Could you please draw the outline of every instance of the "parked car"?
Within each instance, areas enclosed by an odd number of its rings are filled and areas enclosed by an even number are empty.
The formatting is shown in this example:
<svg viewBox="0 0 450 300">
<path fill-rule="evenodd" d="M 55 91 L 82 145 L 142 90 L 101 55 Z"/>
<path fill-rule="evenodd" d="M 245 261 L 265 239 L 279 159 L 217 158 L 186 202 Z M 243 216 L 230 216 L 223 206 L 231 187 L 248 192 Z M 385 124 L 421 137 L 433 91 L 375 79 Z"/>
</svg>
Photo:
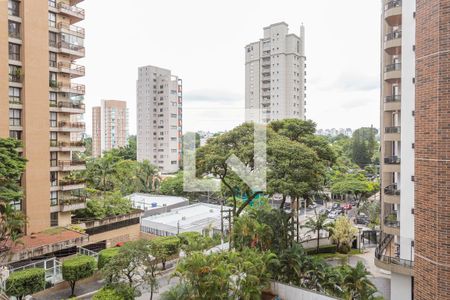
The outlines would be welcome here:
<svg viewBox="0 0 450 300">
<path fill-rule="evenodd" d="M 338 217 L 339 213 L 339 212 L 335 210 L 336 211 L 332 211 L 328 214 L 328 218 L 331 219 L 336 219 Z"/>
<path fill-rule="evenodd" d="M 338 203 L 333 203 L 332 208 L 330 209 L 335 210 L 339 208 L 340 208 L 340 204 Z"/>
<path fill-rule="evenodd" d="M 352 204 L 348 203 L 347 203 L 343 205 L 343 209 L 346 210 L 351 210 L 352 208 Z"/>
<path fill-rule="evenodd" d="M 356 224 L 366 225 L 369 224 L 369 217 L 364 214 L 360 214 L 356 216 L 355 221 Z"/>
</svg>

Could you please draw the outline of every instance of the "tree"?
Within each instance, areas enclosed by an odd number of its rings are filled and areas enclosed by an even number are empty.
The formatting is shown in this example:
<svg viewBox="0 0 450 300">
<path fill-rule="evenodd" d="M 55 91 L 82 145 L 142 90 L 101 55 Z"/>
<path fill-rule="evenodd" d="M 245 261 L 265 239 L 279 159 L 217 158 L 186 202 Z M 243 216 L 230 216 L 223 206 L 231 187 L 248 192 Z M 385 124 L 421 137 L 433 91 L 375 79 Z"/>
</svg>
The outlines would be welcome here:
<svg viewBox="0 0 450 300">
<path fill-rule="evenodd" d="M 98 158 L 94 158 L 87 161 L 86 173 L 86 177 L 88 180 L 89 186 L 97 190 L 101 190 L 104 194 L 107 191 L 112 191 L 114 188 L 114 177 L 116 173 L 115 164 L 118 160 L 118 158 L 113 156 L 111 153 L 105 153 L 102 157 Z"/>
<path fill-rule="evenodd" d="M 93 296 L 93 300 L 134 300 L 135 298 L 135 291 L 127 285 L 123 283 L 115 283 L 113 287 L 109 286 L 106 286 L 101 289 Z"/>
<path fill-rule="evenodd" d="M 137 159 L 137 140 L 135 135 L 131 135 L 128 139 L 128 144 L 125 146 L 113 149 L 109 152 L 113 154 L 115 156 L 120 157 L 121 160 L 127 160 L 136 161 Z"/>
<path fill-rule="evenodd" d="M 157 187 L 156 184 L 156 180 L 160 180 L 158 175 L 159 171 L 157 167 L 151 164 L 148 160 L 144 160 L 143 162 L 139 162 L 138 164 L 137 173 L 137 178 L 139 191 L 145 193 L 150 193 L 155 191 Z"/>
<path fill-rule="evenodd" d="M 173 287 L 167 291 L 161 294 L 160 299 L 163 300 L 184 300 L 188 299 L 190 293 L 191 293 L 188 289 L 187 285 L 183 284 L 178 284 Z"/>
<path fill-rule="evenodd" d="M 233 228 L 233 246 L 237 249 L 241 250 L 245 248 L 255 248 L 264 251 L 270 249 L 272 240 L 274 233 L 270 227 L 266 224 L 260 223 L 251 216 L 246 214 L 247 215 L 242 215 L 235 220 Z"/>
<path fill-rule="evenodd" d="M 132 241 L 127 243 L 120 247 L 116 255 L 115 255 L 103 266 L 102 273 L 107 281 L 108 286 L 115 288 L 116 285 L 124 281 L 126 281 L 130 289 L 132 289 L 135 295 L 140 295 L 139 287 L 146 283 L 150 286 L 151 294 L 151 299 L 155 290 L 158 286 L 158 283 L 156 279 L 157 273 L 157 254 L 152 252 L 151 245 L 149 241 L 141 239 L 142 240 Z"/>
<path fill-rule="evenodd" d="M 180 247 L 180 239 L 175 236 L 166 236 L 164 237 L 158 237 L 151 240 L 150 243 L 151 252 L 155 258 L 162 263 L 163 271 L 166 267 L 166 262 L 168 258 L 177 254 L 178 254 Z"/>
<path fill-rule="evenodd" d="M 367 180 L 363 175 L 356 174 L 347 174 L 337 178 L 331 187 L 331 192 L 335 194 L 342 195 L 353 195 L 357 201 L 357 207 L 359 207 L 363 199 L 367 198 L 371 195 L 379 190 L 379 183 Z"/>
<path fill-rule="evenodd" d="M 96 267 L 96 261 L 93 257 L 85 255 L 78 255 L 78 256 L 68 259 L 64 261 L 62 267 L 62 271 L 63 279 L 69 282 L 71 289 L 71 296 L 74 296 L 75 286 L 77 281 L 91 276 L 93 275 Z"/>
<path fill-rule="evenodd" d="M 317 246 L 316 250 L 318 254 L 319 253 L 320 245 L 320 231 L 325 231 L 329 232 L 332 227 L 332 225 L 327 219 L 327 214 L 323 213 L 325 214 L 317 214 L 315 215 L 317 216 L 308 218 L 308 219 L 302 227 L 308 229 L 307 233 L 312 232 L 317 232 Z"/>
<path fill-rule="evenodd" d="M 45 270 L 41 268 L 32 268 L 26 269 L 20 271 L 14 272 L 10 275 L 6 281 L 6 292 L 9 296 L 13 296 L 20 300 L 24 298 L 25 296 L 30 295 L 45 289 Z"/>
<path fill-rule="evenodd" d="M 343 298 L 351 300 L 352 299 L 378 299 L 375 295 L 377 290 L 373 283 L 366 277 L 371 274 L 366 269 L 362 262 L 358 261 L 357 265 L 353 268 L 347 265 L 341 268 L 341 272 L 343 277 L 342 280 L 341 287 L 343 291 Z"/>
<path fill-rule="evenodd" d="M 108 248 L 103 250 L 99 252 L 98 259 L 98 269 L 100 270 L 107 264 L 111 261 L 111 259 L 118 255 L 120 249 L 119 247 L 115 247 L 113 248 Z"/>
<path fill-rule="evenodd" d="M 184 232 L 177 235 L 177 236 L 180 240 L 180 248 L 188 255 L 195 251 L 202 251 L 207 249 L 213 246 L 214 242 L 214 240 L 208 236 L 202 236 L 200 233 L 196 232 Z"/>
<path fill-rule="evenodd" d="M 108 192 L 109 193 L 105 193 L 102 199 L 97 198 L 93 198 L 87 201 L 85 209 L 76 210 L 75 214 L 76 218 L 87 219 L 102 219 L 106 217 L 128 214 L 132 211 L 132 205 L 130 200 L 121 196 L 120 192 L 116 192 L 112 193 Z"/>
<path fill-rule="evenodd" d="M 352 160 L 362 168 L 367 165 L 372 164 L 376 150 L 377 144 L 375 138 L 376 133 L 377 135 L 377 129 L 367 127 L 363 127 L 358 129 L 353 133 L 352 140 Z"/>
<path fill-rule="evenodd" d="M 338 252 L 345 254 L 349 252 L 351 248 L 351 244 L 355 238 L 355 236 L 358 232 L 358 229 L 353 225 L 348 217 L 344 216 L 337 217 L 337 219 L 333 227 L 331 237 L 336 243 Z"/>
<path fill-rule="evenodd" d="M 186 196 L 186 193 L 184 192 L 183 183 L 183 172 L 179 172 L 174 176 L 168 177 L 161 181 L 159 192 L 164 195 L 181 196 Z"/>
<path fill-rule="evenodd" d="M 25 215 L 21 211 L 14 209 L 13 202 L 21 202 L 23 194 L 20 184 L 20 179 L 25 169 L 26 161 L 16 149 L 22 146 L 21 142 L 17 140 L 0 138 L 0 263 L 9 258 L 9 250 L 14 244 L 18 243 L 23 234 L 23 230 L 26 223 Z"/>
</svg>

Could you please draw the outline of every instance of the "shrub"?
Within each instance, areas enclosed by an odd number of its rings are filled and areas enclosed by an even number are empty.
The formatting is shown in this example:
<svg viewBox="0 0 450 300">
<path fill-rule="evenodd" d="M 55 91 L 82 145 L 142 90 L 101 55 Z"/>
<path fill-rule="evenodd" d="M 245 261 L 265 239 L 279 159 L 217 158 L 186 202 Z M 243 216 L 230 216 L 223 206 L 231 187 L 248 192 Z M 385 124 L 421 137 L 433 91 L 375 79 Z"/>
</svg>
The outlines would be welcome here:
<svg viewBox="0 0 450 300">
<path fill-rule="evenodd" d="M 167 236 L 165 237 L 158 237 L 150 241 L 151 243 L 152 255 L 161 261 L 162 265 L 164 270 L 167 259 L 171 256 L 178 254 L 180 247 L 180 239 L 176 236 Z"/>
<path fill-rule="evenodd" d="M 320 246 L 319 251 L 319 253 L 336 253 L 337 249 L 336 245 L 334 244 L 332 245 L 328 245 Z M 315 254 L 317 253 L 317 249 L 315 248 L 311 248 L 309 249 L 305 249 L 306 253 L 309 255 Z"/>
<path fill-rule="evenodd" d="M 93 296 L 93 300 L 121 300 L 123 299 L 122 296 L 113 289 L 111 288 L 103 288 Z"/>
<path fill-rule="evenodd" d="M 112 258 L 118 254 L 120 248 L 118 247 L 113 247 L 115 248 L 111 248 L 105 249 L 99 252 L 98 261 L 98 269 L 102 269 L 111 259 Z"/>
<path fill-rule="evenodd" d="M 6 281 L 6 293 L 10 296 L 14 296 L 19 300 L 23 298 L 24 296 L 33 294 L 44 289 L 46 284 L 45 279 L 45 270 L 41 268 L 32 268 L 23 270 L 11 273 L 11 274 Z"/>
<path fill-rule="evenodd" d="M 86 278 L 92 276 L 94 273 L 96 265 L 96 261 L 95 258 L 85 255 L 79 255 L 64 261 L 62 267 L 62 271 L 63 279 L 69 282 L 71 289 L 71 296 L 74 296 L 75 285 L 78 280 Z"/>
</svg>

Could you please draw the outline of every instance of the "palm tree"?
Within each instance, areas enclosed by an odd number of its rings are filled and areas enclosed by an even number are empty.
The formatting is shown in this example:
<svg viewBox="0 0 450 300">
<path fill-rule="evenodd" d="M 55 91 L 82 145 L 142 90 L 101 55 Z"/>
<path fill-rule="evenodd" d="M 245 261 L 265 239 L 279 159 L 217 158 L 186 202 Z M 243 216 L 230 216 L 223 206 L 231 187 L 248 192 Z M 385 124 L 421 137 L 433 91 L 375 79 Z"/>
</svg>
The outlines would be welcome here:
<svg viewBox="0 0 450 300">
<path fill-rule="evenodd" d="M 373 283 L 368 279 L 368 275 L 372 275 L 365 267 L 363 263 L 359 261 L 354 268 L 347 265 L 341 268 L 343 276 L 341 285 L 344 293 L 344 299 L 363 299 L 361 300 L 377 299 L 378 297 L 374 296 L 377 290 Z"/>
<path fill-rule="evenodd" d="M 319 253 L 320 245 L 320 231 L 324 230 L 325 231 L 330 232 L 332 225 L 330 222 L 327 222 L 327 216 L 324 212 L 323 214 L 316 215 L 315 218 L 308 218 L 304 225 L 300 226 L 303 228 L 307 228 L 310 229 L 306 232 L 308 233 L 313 232 L 317 232 L 317 247 L 316 252 Z"/>
<path fill-rule="evenodd" d="M 309 265 L 309 258 L 306 254 L 302 246 L 296 243 L 294 243 L 291 247 L 287 249 L 282 252 L 279 258 L 279 262 L 280 266 L 278 274 L 280 281 L 295 284 L 301 284 L 305 278 L 306 270 L 306 266 Z"/>
<path fill-rule="evenodd" d="M 88 168 L 90 174 L 86 177 L 89 178 L 91 182 L 94 186 L 94 188 L 101 190 L 105 195 L 105 192 L 113 189 L 113 177 L 116 173 L 115 162 L 112 156 L 108 154 L 98 159 L 95 159 L 90 162 L 94 165 L 90 168 Z"/>
<path fill-rule="evenodd" d="M 138 184 L 140 187 L 140 191 L 145 193 L 149 193 L 154 191 L 155 189 L 155 182 L 158 177 L 158 168 L 150 163 L 147 159 L 142 162 L 138 162 L 137 178 Z"/>
<path fill-rule="evenodd" d="M 177 284 L 177 285 L 173 287 L 169 290 L 161 294 L 160 300 L 183 300 L 187 299 L 189 294 L 188 287 L 184 284 Z"/>
</svg>

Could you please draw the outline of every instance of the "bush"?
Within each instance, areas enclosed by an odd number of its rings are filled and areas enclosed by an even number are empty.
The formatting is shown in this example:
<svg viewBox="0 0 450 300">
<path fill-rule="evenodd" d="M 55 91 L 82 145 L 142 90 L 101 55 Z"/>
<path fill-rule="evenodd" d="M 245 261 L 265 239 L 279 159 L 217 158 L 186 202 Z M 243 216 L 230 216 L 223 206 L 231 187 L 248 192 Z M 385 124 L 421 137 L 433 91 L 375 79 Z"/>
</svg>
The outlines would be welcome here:
<svg viewBox="0 0 450 300">
<path fill-rule="evenodd" d="M 111 288 L 103 288 L 93 296 L 93 300 L 123 300 L 123 297 L 113 289 Z"/>
<path fill-rule="evenodd" d="M 180 247 L 180 239 L 176 236 L 167 236 L 165 237 L 158 237 L 150 241 L 152 255 L 158 258 L 161 262 L 165 271 L 165 266 L 167 259 L 171 256 L 178 254 Z"/>
<path fill-rule="evenodd" d="M 92 276 L 94 273 L 96 265 L 96 261 L 93 257 L 85 255 L 80 255 L 64 261 L 62 267 L 62 271 L 63 279 L 69 282 L 71 289 L 71 296 L 74 296 L 75 285 L 78 280 L 86 278 Z"/>
<path fill-rule="evenodd" d="M 103 268 L 111 259 L 112 258 L 118 254 L 120 248 L 118 247 L 113 247 L 115 248 L 111 248 L 105 249 L 99 252 L 98 261 L 98 268 L 99 270 Z"/>
<path fill-rule="evenodd" d="M 24 296 L 33 294 L 37 292 L 45 289 L 46 282 L 45 281 L 45 270 L 41 268 L 31 268 L 23 270 L 11 273 L 11 274 L 6 281 L 6 293 L 10 296 L 14 296 L 19 300 L 23 298 Z"/>
<path fill-rule="evenodd" d="M 334 245 L 328 245 L 320 246 L 319 251 L 319 253 L 335 253 L 337 252 L 337 248 L 336 245 L 332 244 Z M 312 255 L 317 253 L 317 249 L 315 248 L 311 248 L 309 249 L 305 249 L 305 250 L 308 255 Z"/>
</svg>

